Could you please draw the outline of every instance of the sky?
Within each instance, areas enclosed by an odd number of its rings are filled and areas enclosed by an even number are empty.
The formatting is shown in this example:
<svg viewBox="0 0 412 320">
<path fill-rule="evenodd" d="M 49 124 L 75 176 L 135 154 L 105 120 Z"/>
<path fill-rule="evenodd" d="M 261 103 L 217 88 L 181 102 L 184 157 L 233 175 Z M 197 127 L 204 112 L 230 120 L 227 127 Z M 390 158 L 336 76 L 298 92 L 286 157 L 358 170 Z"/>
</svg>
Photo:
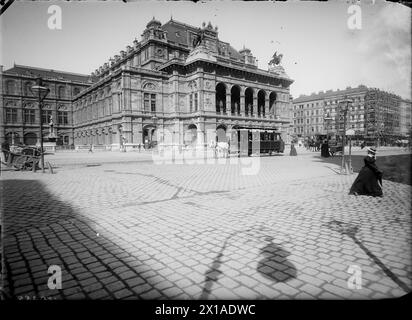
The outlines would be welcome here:
<svg viewBox="0 0 412 320">
<path fill-rule="evenodd" d="M 136 38 L 140 41 L 142 32 L 153 17 L 165 24 L 172 16 L 174 20 L 199 27 L 206 21 L 218 26 L 219 39 L 230 43 L 237 51 L 246 46 L 258 60 L 259 69 L 267 70 L 267 64 L 275 51 L 283 54 L 282 65 L 294 82 L 291 86 L 292 97 L 324 90 L 344 89 L 349 86 L 355 87 L 361 84 L 395 93 L 405 98 L 411 99 L 411 9 L 400 4 L 375 0 L 365 0 L 360 2 L 341 0 L 322 2 L 296 1 L 280 2 L 209 1 L 196 3 L 179 1 L 144 1 L 124 3 L 120 1 L 24 2 L 15 2 L 0 18 L 0 63 L 6 69 L 12 67 L 13 63 L 71 72 L 89 74 L 127 46 Z M 52 30 L 48 28 L 48 7 L 55 4 L 62 8 L 62 30 Z M 361 29 L 349 29 L 348 22 L 352 15 L 347 9 L 355 2 L 361 9 Z"/>
</svg>

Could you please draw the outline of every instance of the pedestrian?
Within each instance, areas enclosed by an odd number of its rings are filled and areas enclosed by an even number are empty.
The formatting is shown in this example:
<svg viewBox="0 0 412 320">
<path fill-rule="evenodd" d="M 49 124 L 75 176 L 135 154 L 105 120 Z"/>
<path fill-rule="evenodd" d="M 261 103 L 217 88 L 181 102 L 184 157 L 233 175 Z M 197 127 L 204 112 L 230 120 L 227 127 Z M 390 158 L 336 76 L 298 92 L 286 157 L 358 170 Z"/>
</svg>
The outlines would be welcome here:
<svg viewBox="0 0 412 320">
<path fill-rule="evenodd" d="M 2 154 L 4 156 L 4 162 L 3 160 L 2 158 L 3 163 L 7 161 L 8 155 L 10 151 L 10 146 L 8 141 L 6 140 L 1 144 Z"/>
<path fill-rule="evenodd" d="M 366 147 L 367 151 L 367 155 L 364 159 L 364 166 L 360 171 L 358 175 L 350 189 L 349 194 L 352 195 L 367 195 L 377 197 L 383 197 L 382 185 L 382 181 L 383 171 L 379 170 L 376 164 L 376 149 L 371 147 Z"/>
<path fill-rule="evenodd" d="M 138 150 L 140 154 L 141 151 L 141 143 L 138 144 Z"/>
<path fill-rule="evenodd" d="M 93 146 L 91 143 L 90 146 L 88 153 L 91 153 L 89 152 L 93 153 Z"/>
<path fill-rule="evenodd" d="M 297 152 L 295 147 L 294 144 L 295 143 L 291 143 L 290 157 L 291 156 L 297 156 Z"/>
<path fill-rule="evenodd" d="M 329 152 L 329 148 L 328 141 L 326 140 L 324 140 L 323 144 L 322 142 L 321 151 L 321 157 L 328 157 L 330 156 Z"/>
</svg>

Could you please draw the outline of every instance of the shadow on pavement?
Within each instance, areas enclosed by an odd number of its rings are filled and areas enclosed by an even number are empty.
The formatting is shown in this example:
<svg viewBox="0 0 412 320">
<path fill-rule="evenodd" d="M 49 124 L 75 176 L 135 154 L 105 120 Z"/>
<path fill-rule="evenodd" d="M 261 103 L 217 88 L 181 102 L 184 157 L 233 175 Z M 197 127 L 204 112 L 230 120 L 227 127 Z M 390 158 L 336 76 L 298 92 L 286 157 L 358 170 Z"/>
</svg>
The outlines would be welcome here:
<svg viewBox="0 0 412 320">
<path fill-rule="evenodd" d="M 376 162 L 379 169 L 383 171 L 383 179 L 405 184 L 412 185 L 411 178 L 411 154 L 407 154 L 405 155 L 400 155 L 378 156 Z M 352 165 L 354 172 L 358 173 L 364 165 L 364 155 L 352 155 Z M 331 157 L 327 158 L 321 158 L 320 155 L 315 158 L 317 161 L 340 166 L 341 165 L 342 157 L 340 156 Z M 346 155 L 346 160 L 348 160 L 348 156 Z"/>
<path fill-rule="evenodd" d="M 287 258 L 291 253 L 277 244 L 273 243 L 273 237 L 267 237 L 266 241 L 269 243 L 265 247 L 261 249 L 261 253 L 264 257 L 258 264 L 257 271 L 263 275 L 264 277 L 276 282 L 286 282 L 293 279 L 297 277 L 297 270 L 293 263 L 289 262 Z"/>
<path fill-rule="evenodd" d="M 379 266 L 384 273 L 393 281 L 407 293 L 409 293 L 410 289 L 406 283 L 405 283 L 390 270 L 386 265 L 365 246 L 356 236 L 359 230 L 359 226 L 347 223 L 341 221 L 333 220 L 328 223 L 324 225 L 332 230 L 347 236 L 353 240 L 375 263 L 375 264 Z"/>
<path fill-rule="evenodd" d="M 103 231 L 96 232 L 96 222 L 83 217 L 68 203 L 63 202 L 48 192 L 43 183 L 33 180 L 18 180 L 11 179 L 0 181 L 2 199 L 4 235 L 2 242 L 4 246 L 4 295 L 6 299 L 33 300 L 66 299 L 142 299 L 161 298 L 162 296 L 148 280 L 145 274 L 150 268 L 143 263 L 134 255 L 109 239 L 111 235 L 105 235 Z M 52 264 L 61 268 L 62 280 L 62 289 L 50 289 L 48 283 L 50 275 L 47 270 Z"/>
</svg>

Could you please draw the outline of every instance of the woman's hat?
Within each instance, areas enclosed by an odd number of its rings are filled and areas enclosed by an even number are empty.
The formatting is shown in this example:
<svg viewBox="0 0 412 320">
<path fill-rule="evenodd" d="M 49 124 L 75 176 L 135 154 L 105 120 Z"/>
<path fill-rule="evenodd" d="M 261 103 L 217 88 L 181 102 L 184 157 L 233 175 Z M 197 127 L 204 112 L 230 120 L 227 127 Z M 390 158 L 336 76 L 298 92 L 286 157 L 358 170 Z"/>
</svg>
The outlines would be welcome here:
<svg viewBox="0 0 412 320">
<path fill-rule="evenodd" d="M 370 147 L 366 147 L 366 150 L 371 153 L 375 155 L 377 151 L 376 148 Z"/>
</svg>

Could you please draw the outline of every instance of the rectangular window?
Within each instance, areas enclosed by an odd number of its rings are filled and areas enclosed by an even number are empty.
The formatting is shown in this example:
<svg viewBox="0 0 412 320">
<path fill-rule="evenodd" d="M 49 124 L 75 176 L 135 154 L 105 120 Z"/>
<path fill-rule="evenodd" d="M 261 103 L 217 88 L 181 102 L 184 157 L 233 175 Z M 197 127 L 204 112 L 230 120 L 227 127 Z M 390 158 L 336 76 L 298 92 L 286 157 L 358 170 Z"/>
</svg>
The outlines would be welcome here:
<svg viewBox="0 0 412 320">
<path fill-rule="evenodd" d="M 6 122 L 9 123 L 17 123 L 17 109 L 7 108 L 6 109 Z"/>
<path fill-rule="evenodd" d="M 24 114 L 24 122 L 27 123 L 31 124 L 35 123 L 35 110 L 29 109 L 24 109 L 23 116 Z"/>
<path fill-rule="evenodd" d="M 193 110 L 193 94 L 190 94 L 189 101 L 190 99 L 189 104 L 190 112 L 194 111 Z"/>
<path fill-rule="evenodd" d="M 52 115 L 52 111 L 50 110 L 42 110 L 42 123 L 45 124 L 49 123 L 50 119 L 50 118 Z"/>
<path fill-rule="evenodd" d="M 151 104 L 150 102 L 151 107 L 151 111 L 154 112 L 156 111 L 156 94 L 151 94 Z"/>
<path fill-rule="evenodd" d="M 66 111 L 58 111 L 58 124 L 68 125 L 66 124 L 68 124 L 68 112 Z"/>
<path fill-rule="evenodd" d="M 148 93 L 144 93 L 144 109 L 145 111 L 149 111 L 150 101 L 150 95 Z"/>
</svg>

